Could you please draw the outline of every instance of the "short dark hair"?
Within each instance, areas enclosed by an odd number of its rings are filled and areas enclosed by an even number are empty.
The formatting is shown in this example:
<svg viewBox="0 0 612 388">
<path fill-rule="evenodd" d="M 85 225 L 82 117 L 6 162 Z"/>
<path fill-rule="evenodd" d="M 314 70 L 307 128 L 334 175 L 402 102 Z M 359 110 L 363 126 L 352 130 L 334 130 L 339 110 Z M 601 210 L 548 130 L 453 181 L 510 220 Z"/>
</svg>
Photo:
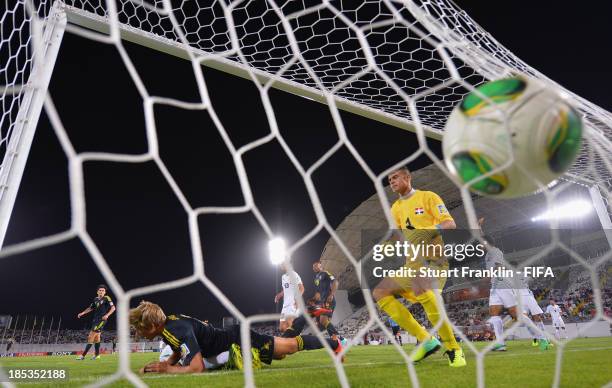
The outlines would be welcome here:
<svg viewBox="0 0 612 388">
<path fill-rule="evenodd" d="M 96 290 L 103 289 L 107 292 L 108 292 L 108 287 L 106 285 L 102 284 L 101 284 L 97 286 Z"/>
<path fill-rule="evenodd" d="M 388 176 L 389 175 L 393 174 L 393 173 L 401 171 L 408 175 L 411 175 L 411 173 L 408 167 L 407 166 L 403 166 L 389 172 Z"/>
</svg>

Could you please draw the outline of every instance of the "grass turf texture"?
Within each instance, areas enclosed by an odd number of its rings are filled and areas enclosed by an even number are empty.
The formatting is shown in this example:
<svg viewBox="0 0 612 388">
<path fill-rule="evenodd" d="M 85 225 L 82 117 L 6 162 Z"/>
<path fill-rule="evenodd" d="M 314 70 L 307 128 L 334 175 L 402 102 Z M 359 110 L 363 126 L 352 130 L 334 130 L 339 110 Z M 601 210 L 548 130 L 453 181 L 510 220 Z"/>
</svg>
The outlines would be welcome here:
<svg viewBox="0 0 612 388">
<path fill-rule="evenodd" d="M 556 361 L 557 347 L 544 352 L 532 346 L 530 341 L 508 341 L 508 352 L 488 353 L 485 358 L 485 377 L 487 386 L 500 387 L 546 387 L 552 385 Z M 594 387 L 604 385 L 612 381 L 612 337 L 600 338 L 576 339 L 567 344 L 563 353 L 561 376 L 561 387 Z M 411 385 L 407 368 L 399 354 L 393 346 L 358 346 L 351 349 L 344 365 L 350 384 L 355 387 L 406 387 Z M 298 353 L 280 361 L 274 361 L 272 365 L 256 372 L 255 379 L 257 385 L 267 387 L 338 387 L 336 372 L 328 355 L 319 350 Z M 2 366 L 6 368 L 65 368 L 69 370 L 69 381 L 48 383 L 47 386 L 81 386 L 111 374 L 117 369 L 118 355 L 103 355 L 100 360 L 93 361 L 89 359 L 78 361 L 72 356 L 15 358 L 0 359 Z M 441 358 L 441 350 L 415 367 L 422 386 L 471 387 L 476 386 L 476 357 L 464 346 L 468 363 L 468 367 L 457 369 L 448 367 L 446 358 Z M 177 376 L 148 374 L 142 377 L 150 387 L 182 387 L 186 386 L 231 387 L 243 386 L 243 376 L 241 371 L 221 371 L 195 375 Z M 157 359 L 159 353 L 140 353 L 131 355 L 132 367 L 135 371 L 146 363 Z M 113 387 L 130 386 L 126 379 L 113 383 Z M 482 348 L 489 343 L 475 343 L 477 348 Z M 408 344 L 405 348 L 409 353 L 414 347 Z"/>
</svg>

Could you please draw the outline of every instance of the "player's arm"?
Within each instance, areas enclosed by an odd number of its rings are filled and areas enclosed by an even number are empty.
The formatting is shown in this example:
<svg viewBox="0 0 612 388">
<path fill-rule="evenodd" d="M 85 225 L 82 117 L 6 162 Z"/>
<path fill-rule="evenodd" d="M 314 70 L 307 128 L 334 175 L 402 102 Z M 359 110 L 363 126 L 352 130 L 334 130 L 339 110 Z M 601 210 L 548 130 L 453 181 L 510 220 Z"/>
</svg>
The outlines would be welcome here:
<svg viewBox="0 0 612 388">
<path fill-rule="evenodd" d="M 445 220 L 438 224 L 440 230 L 441 229 L 445 230 L 452 229 L 456 229 L 456 224 L 454 220 Z"/>
<path fill-rule="evenodd" d="M 108 312 L 101 318 L 106 321 L 116 310 L 116 309 L 110 297 L 106 296 L 107 300 L 107 302 L 110 306 L 110 308 Z"/>
<path fill-rule="evenodd" d="M 78 313 L 77 318 L 80 318 L 85 315 L 89 313 L 93 310 L 91 306 L 90 306 L 83 310 L 82 312 Z"/>
<path fill-rule="evenodd" d="M 456 229 L 456 224 L 454 220 L 447 209 L 442 199 L 436 193 L 430 192 L 428 196 L 427 205 L 427 210 L 435 219 L 437 223 L 435 226 L 436 229 L 441 230 Z"/>
<path fill-rule="evenodd" d="M 320 292 L 317 291 L 311 299 L 312 302 L 316 304 L 316 303 L 320 302 L 321 296 Z"/>
<path fill-rule="evenodd" d="M 158 362 L 154 362 L 146 365 L 141 371 L 141 373 L 156 373 L 179 374 L 201 373 L 205 370 L 202 356 L 200 352 L 197 352 L 191 359 L 190 364 L 185 366 L 177 365 L 171 365 L 170 362 L 173 357 L 178 357 L 175 351 L 172 356 L 166 361 Z"/>
<path fill-rule="evenodd" d="M 108 319 L 116 310 L 115 306 L 113 304 L 110 309 L 108 313 L 102 317 L 104 321 L 105 320 L 109 320 Z"/>
<path fill-rule="evenodd" d="M 284 296 L 284 290 L 281 290 L 280 292 L 276 294 L 274 299 L 274 303 L 278 303 Z"/>
<path fill-rule="evenodd" d="M 330 292 L 327 298 L 327 302 L 330 303 L 332 302 L 334 297 L 335 297 L 335 292 L 337 291 L 339 283 L 337 279 L 336 279 L 332 276 L 328 274 L 328 275 L 330 278 L 331 283 L 330 288 Z"/>
<path fill-rule="evenodd" d="M 176 365 L 180 359 L 181 355 L 180 352 L 176 351 L 172 351 L 174 352 L 170 355 L 166 361 L 167 362 L 171 365 Z"/>
</svg>

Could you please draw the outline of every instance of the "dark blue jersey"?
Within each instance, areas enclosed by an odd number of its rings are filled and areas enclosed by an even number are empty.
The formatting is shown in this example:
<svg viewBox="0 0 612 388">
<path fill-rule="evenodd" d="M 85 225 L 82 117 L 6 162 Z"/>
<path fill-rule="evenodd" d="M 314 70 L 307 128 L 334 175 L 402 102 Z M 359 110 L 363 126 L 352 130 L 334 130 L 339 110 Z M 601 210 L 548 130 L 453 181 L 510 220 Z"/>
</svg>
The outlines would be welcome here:
<svg viewBox="0 0 612 388">
<path fill-rule="evenodd" d="M 214 327 L 195 318 L 184 315 L 169 315 L 165 323 L 164 329 L 161 334 L 163 341 L 169 345 L 173 351 L 181 354 L 181 359 L 184 365 L 189 365 L 193 357 L 199 352 L 204 358 L 214 356 L 230 349 L 231 343 L 240 343 L 239 331 L 235 330 L 219 329 Z"/>
<path fill-rule="evenodd" d="M 315 292 L 320 294 L 321 301 L 325 302 L 328 296 L 331 292 L 332 285 L 335 279 L 333 275 L 325 270 L 320 272 L 316 273 L 314 280 Z"/>
<path fill-rule="evenodd" d="M 93 310 L 94 314 L 93 313 L 93 318 L 94 326 L 98 322 L 102 320 L 102 317 L 108 313 L 113 305 L 111 298 L 107 295 L 100 297 L 96 297 L 90 305 L 89 307 Z"/>
</svg>

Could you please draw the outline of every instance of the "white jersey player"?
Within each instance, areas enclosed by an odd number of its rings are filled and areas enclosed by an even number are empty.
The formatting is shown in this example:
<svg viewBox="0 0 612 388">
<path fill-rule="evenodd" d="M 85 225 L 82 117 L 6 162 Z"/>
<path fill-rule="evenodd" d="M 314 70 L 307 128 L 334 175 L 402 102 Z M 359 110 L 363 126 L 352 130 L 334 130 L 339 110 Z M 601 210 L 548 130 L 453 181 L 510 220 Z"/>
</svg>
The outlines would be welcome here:
<svg viewBox="0 0 612 388">
<path fill-rule="evenodd" d="M 289 272 L 287 268 L 283 263 L 281 267 L 285 273 L 282 276 L 281 283 L 282 289 L 275 297 L 275 303 L 278 303 L 281 298 L 283 299 L 283 304 L 279 326 L 279 330 L 283 332 L 292 325 L 294 319 L 300 315 L 297 305 L 296 297 L 297 293 L 303 294 L 304 290 L 304 285 L 299 275 L 294 271 Z"/>
<path fill-rule="evenodd" d="M 493 328 L 495 333 L 496 341 L 493 351 L 506 351 L 505 341 L 503 337 L 503 322 L 501 318 L 501 312 L 505 307 L 515 321 L 516 319 L 516 307 L 518 299 L 518 295 L 513 288 L 511 279 L 503 277 L 492 277 L 489 299 L 489 309 L 490 317 L 489 322 Z M 499 248 L 487 244 L 487 253 L 485 257 L 485 265 L 487 269 L 494 269 L 503 266 L 503 254 Z"/>
<path fill-rule="evenodd" d="M 549 304 L 546 309 L 546 314 L 551 315 L 552 322 L 555 332 L 555 337 L 558 339 L 562 338 L 567 339 L 567 336 L 564 322 L 562 318 L 562 312 L 561 306 L 557 305 L 555 301 L 551 299 Z M 563 335 L 561 337 L 560 328 L 563 332 Z"/>
<path fill-rule="evenodd" d="M 489 323 L 493 327 L 496 338 L 496 343 L 492 350 L 495 351 L 506 351 L 505 341 L 503 337 L 503 322 L 501 315 L 503 308 L 507 309 L 513 320 L 517 321 L 517 305 L 520 297 L 524 310 L 527 306 L 527 302 L 530 294 L 532 299 L 533 295 L 527 286 L 517 289 L 511 277 L 500 276 L 491 278 L 491 284 L 489 300 L 489 310 L 490 316 Z M 486 244 L 487 252 L 485 258 L 485 265 L 487 269 L 492 269 L 504 267 L 505 263 L 502 250 L 490 244 Z M 541 349 L 545 350 L 548 349 L 548 342 L 542 335 L 539 342 Z M 537 313 L 537 310 L 531 301 L 528 301 L 529 306 Z M 485 218 L 480 218 L 478 223 L 482 226 Z M 537 307 L 535 299 L 533 301 Z M 540 308 L 540 314 L 543 312 Z"/>
</svg>

